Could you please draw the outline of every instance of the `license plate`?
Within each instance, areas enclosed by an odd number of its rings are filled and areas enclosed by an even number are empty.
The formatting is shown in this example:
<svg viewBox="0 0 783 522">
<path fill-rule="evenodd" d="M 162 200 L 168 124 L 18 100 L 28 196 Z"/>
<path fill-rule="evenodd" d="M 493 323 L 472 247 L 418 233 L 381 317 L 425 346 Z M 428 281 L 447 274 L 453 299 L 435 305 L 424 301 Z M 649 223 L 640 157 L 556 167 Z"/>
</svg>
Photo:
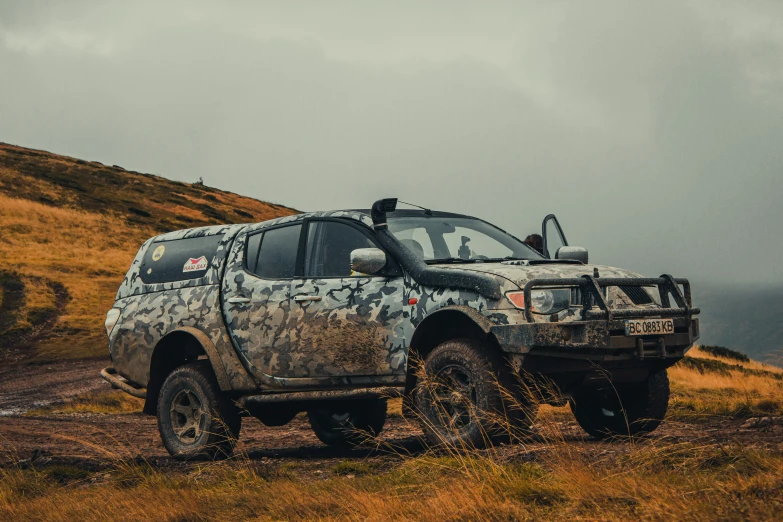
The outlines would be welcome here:
<svg viewBox="0 0 783 522">
<path fill-rule="evenodd" d="M 625 320 L 625 336 L 657 335 L 674 334 L 674 328 L 673 319 L 638 319 L 634 320 Z"/>
</svg>

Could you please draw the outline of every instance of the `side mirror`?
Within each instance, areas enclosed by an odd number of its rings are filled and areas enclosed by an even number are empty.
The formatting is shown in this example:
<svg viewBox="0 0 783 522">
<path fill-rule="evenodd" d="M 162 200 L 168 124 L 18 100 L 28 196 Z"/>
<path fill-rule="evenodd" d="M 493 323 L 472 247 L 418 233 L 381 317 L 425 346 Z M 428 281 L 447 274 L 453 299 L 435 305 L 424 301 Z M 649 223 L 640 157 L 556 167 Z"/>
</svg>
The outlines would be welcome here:
<svg viewBox="0 0 783 522">
<path fill-rule="evenodd" d="M 584 264 L 588 264 L 588 252 L 585 248 L 577 246 L 561 246 L 555 254 L 555 259 L 567 259 L 579 261 Z"/>
<path fill-rule="evenodd" d="M 387 261 L 385 252 L 377 248 L 364 248 L 351 251 L 350 258 L 351 269 L 355 272 L 372 275 L 381 271 L 385 266 Z"/>
</svg>

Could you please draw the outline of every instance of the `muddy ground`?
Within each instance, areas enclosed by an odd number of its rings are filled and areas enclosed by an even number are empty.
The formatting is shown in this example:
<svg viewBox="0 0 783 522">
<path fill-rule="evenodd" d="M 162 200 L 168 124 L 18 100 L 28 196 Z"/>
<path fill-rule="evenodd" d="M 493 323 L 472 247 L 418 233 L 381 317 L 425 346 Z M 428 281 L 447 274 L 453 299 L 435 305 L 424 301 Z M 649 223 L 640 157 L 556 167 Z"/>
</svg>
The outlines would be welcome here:
<svg viewBox="0 0 783 522">
<path fill-rule="evenodd" d="M 36 415 L 30 411 L 42 406 L 65 401 L 88 392 L 110 391 L 110 386 L 99 378 L 98 373 L 105 364 L 103 360 L 80 360 L 41 365 L 6 366 L 0 369 L 0 466 L 29 465 L 42 466 L 61 463 L 92 468 L 108 465 L 120 459 L 138 459 L 162 468 L 184 466 L 171 460 L 160 442 L 155 418 L 138 413 L 112 415 L 84 413 Z M 344 460 L 369 461 L 381 467 L 391 467 L 408 455 L 415 456 L 426 451 L 425 441 L 419 428 L 398 415 L 391 415 L 381 436 L 382 447 L 341 450 L 326 447 L 314 436 L 304 415 L 300 415 L 287 426 L 270 428 L 251 418 L 244 419 L 238 450 L 253 460 L 281 464 L 305 474 L 319 473 Z M 654 433 L 638 443 L 647 444 L 684 441 L 696 441 L 766 447 L 783 451 L 783 423 L 752 427 L 748 420 L 711 416 L 670 420 Z M 594 440 L 585 435 L 564 407 L 548 418 L 560 429 L 563 439 L 587 455 L 602 458 L 627 451 L 630 443 L 623 441 L 603 442 Z M 503 458 L 528 460 L 552 445 L 534 434 L 527 442 L 499 445 L 499 455 Z"/>
</svg>

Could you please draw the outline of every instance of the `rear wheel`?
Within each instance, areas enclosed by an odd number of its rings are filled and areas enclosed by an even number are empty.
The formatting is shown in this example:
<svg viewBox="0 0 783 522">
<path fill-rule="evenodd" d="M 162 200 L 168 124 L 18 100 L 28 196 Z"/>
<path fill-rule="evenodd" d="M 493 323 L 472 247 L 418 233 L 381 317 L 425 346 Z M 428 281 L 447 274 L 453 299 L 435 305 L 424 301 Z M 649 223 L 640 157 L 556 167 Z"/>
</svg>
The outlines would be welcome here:
<svg viewBox="0 0 783 522">
<path fill-rule="evenodd" d="M 604 438 L 612 436 L 629 436 L 653 432 L 661 423 L 667 413 L 670 390 L 667 372 L 663 370 L 650 376 L 643 383 L 631 384 L 623 384 L 612 387 L 586 389 L 574 391 L 570 405 L 577 421 L 587 433 L 597 438 Z"/>
<path fill-rule="evenodd" d="M 157 414 L 159 430 L 163 444 L 171 455 L 180 459 L 209 458 L 225 458 L 231 455 L 241 428 L 241 419 L 238 409 L 232 401 L 223 395 L 208 364 L 203 361 L 176 368 L 166 379 L 159 394 Z"/>
<path fill-rule="evenodd" d="M 374 400 L 358 401 L 339 407 L 314 409 L 307 412 L 309 422 L 314 432 L 321 442 L 330 446 L 345 447 L 355 446 L 377 436 L 383 428 L 386 420 L 387 410 L 387 400 L 372 399 Z"/>
</svg>

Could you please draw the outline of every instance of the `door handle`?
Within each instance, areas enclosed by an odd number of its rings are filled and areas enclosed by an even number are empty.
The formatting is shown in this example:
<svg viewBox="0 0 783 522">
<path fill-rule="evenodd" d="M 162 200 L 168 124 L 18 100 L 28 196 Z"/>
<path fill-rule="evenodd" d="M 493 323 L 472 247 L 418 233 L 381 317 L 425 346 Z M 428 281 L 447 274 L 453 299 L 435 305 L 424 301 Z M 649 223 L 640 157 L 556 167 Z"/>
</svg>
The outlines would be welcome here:
<svg viewBox="0 0 783 522">
<path fill-rule="evenodd" d="M 322 297 L 321 296 L 303 295 L 298 295 L 293 298 L 295 302 L 321 301 Z"/>
<path fill-rule="evenodd" d="M 241 297 L 232 297 L 227 300 L 228 303 L 235 304 L 247 303 L 251 302 L 251 298 Z"/>
</svg>

